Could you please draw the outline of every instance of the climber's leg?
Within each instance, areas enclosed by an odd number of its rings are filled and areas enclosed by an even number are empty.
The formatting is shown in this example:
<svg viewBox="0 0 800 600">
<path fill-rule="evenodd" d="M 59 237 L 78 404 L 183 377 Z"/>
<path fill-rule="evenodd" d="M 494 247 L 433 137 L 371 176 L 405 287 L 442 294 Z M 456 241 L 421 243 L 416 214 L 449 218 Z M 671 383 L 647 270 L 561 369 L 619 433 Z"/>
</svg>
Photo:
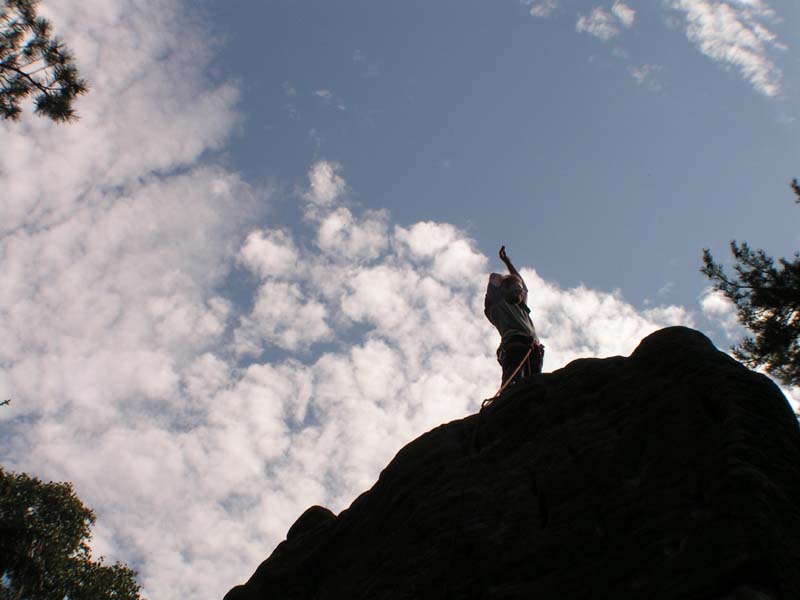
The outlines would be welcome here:
<svg viewBox="0 0 800 600">
<path fill-rule="evenodd" d="M 542 372 L 543 365 L 543 361 L 545 350 L 543 345 L 539 344 L 535 344 L 530 358 L 531 372 L 533 374 L 537 374 Z"/>
<path fill-rule="evenodd" d="M 520 364 L 525 358 L 530 348 L 530 341 L 523 338 L 519 340 L 515 339 L 511 339 L 504 343 L 501 349 L 499 359 L 503 372 L 502 383 L 506 383 L 511 376 Z M 513 382 L 517 382 L 531 373 L 531 369 L 530 365 L 524 365 L 514 377 Z"/>
</svg>

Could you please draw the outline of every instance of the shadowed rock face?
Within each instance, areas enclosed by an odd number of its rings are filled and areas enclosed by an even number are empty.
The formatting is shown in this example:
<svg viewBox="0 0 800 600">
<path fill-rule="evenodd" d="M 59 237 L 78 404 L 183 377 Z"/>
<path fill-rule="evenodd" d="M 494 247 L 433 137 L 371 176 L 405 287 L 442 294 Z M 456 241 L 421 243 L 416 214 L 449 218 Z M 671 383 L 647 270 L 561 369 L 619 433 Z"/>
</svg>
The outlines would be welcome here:
<svg viewBox="0 0 800 600">
<path fill-rule="evenodd" d="M 554 373 L 538 375 L 512 387 L 482 413 L 438 427 L 405 446 L 381 474 L 377 483 L 337 517 L 322 507 L 310 507 L 291 528 L 288 537 L 244 585 L 231 589 L 224 600 L 432 599 L 731 599 L 800 598 L 800 435 L 796 419 L 782 394 L 770 380 L 749 370 L 716 349 L 703 334 L 675 326 L 647 336 L 630 358 L 581 359 Z"/>
</svg>

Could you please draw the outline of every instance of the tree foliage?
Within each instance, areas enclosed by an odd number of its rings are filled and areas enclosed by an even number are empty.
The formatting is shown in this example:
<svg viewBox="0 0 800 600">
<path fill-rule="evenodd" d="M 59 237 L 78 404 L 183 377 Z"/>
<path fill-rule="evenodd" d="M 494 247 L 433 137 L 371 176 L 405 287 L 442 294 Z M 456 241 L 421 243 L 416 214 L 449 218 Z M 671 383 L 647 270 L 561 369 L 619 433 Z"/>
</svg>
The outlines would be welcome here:
<svg viewBox="0 0 800 600">
<path fill-rule="evenodd" d="M 0 467 L 0 600 L 140 600 L 139 587 L 135 580 L 136 573 L 124 564 L 105 565 L 102 557 L 97 561 L 92 560 L 89 544 L 91 537 L 90 529 L 96 517 L 76 496 L 70 483 L 44 483 L 23 473 L 19 474 L 7 472 Z"/>
<path fill-rule="evenodd" d="M 800 385 L 800 252 L 796 252 L 791 260 L 780 258 L 777 262 L 760 249 L 752 250 L 747 243 L 738 244 L 735 240 L 730 244 L 735 263 L 734 268 L 735 276 L 728 276 L 721 265 L 715 262 L 709 250 L 704 248 L 703 256 L 704 266 L 701 270 L 712 282 L 712 286 L 736 305 L 738 320 L 754 335 L 746 337 L 738 346 L 733 348 L 734 355 L 752 368 L 762 366 L 784 384 L 794 386 Z M 800 183 L 796 179 L 791 182 L 791 187 L 796 197 L 796 202 L 800 205 Z"/>
<path fill-rule="evenodd" d="M 35 112 L 58 122 L 74 120 L 76 116 L 73 107 L 74 99 L 87 91 L 87 84 L 79 75 L 71 53 L 59 38 L 52 36 L 50 23 L 37 15 L 39 0 L 0 0 L 0 116 L 5 119 L 17 120 L 21 112 L 20 102 L 32 95 L 34 99 Z"/>
</svg>

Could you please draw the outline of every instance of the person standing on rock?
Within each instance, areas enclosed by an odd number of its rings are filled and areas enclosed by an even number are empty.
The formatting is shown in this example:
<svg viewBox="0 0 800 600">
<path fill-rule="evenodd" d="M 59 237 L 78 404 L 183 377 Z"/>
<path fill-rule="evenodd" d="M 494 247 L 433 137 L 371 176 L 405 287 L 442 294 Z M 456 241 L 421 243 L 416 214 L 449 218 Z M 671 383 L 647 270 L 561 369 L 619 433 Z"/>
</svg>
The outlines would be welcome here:
<svg viewBox="0 0 800 600">
<path fill-rule="evenodd" d="M 538 340 L 527 303 L 528 290 L 523 279 L 506 254 L 504 245 L 499 252 L 499 256 L 506 266 L 510 274 L 504 275 L 491 272 L 485 298 L 484 314 L 497 329 L 501 337 L 501 343 L 497 350 L 497 358 L 502 368 L 502 387 L 506 386 L 532 374 L 541 373 L 545 348 Z"/>
</svg>

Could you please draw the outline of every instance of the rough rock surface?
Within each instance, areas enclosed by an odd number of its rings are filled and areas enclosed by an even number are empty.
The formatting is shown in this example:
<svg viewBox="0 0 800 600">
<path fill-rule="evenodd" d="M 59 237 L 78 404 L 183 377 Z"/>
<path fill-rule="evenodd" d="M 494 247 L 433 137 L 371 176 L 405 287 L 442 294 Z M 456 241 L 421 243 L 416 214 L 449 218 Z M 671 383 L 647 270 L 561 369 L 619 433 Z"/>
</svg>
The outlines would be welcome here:
<svg viewBox="0 0 800 600">
<path fill-rule="evenodd" d="M 233 588 L 224 600 L 432 599 L 751 599 L 800 598 L 800 433 L 796 419 L 782 394 L 768 378 L 750 371 L 717 349 L 699 332 L 675 326 L 647 336 L 630 358 L 581 359 L 554 373 L 538 375 L 516 385 L 481 413 L 437 427 L 404 447 L 381 474 L 377 483 L 337 517 L 322 507 L 310 507 L 291 528 L 287 538 L 244 585 Z"/>
</svg>

